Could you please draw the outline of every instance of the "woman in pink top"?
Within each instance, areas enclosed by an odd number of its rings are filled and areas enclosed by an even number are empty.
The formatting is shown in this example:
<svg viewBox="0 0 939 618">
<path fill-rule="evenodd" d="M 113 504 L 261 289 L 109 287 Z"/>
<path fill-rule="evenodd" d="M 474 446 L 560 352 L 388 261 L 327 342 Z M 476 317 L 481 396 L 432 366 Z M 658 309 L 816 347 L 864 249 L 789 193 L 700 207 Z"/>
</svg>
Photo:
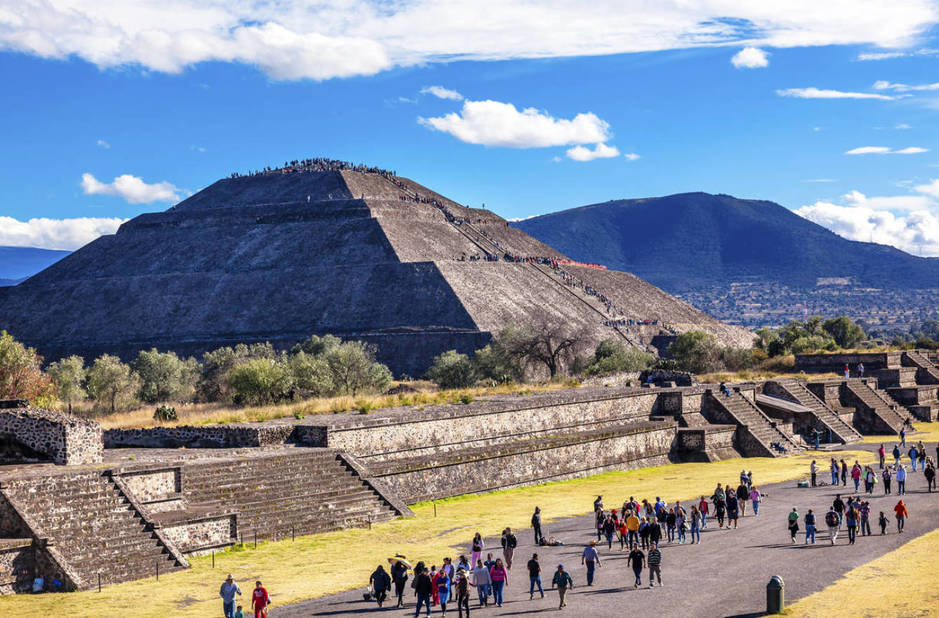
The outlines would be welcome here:
<svg viewBox="0 0 939 618">
<path fill-rule="evenodd" d="M 754 486 L 750 492 L 749 497 L 752 502 L 754 515 L 758 515 L 759 511 L 759 505 L 761 501 L 762 496 L 758 489 Z"/>
<path fill-rule="evenodd" d="M 501 559 L 497 559 L 490 571 L 490 577 L 492 584 L 494 600 L 498 607 L 502 607 L 503 603 L 503 588 L 508 585 L 507 578 L 507 572 L 504 567 Z"/>
<path fill-rule="evenodd" d="M 851 470 L 851 476 L 854 483 L 856 493 L 859 489 L 859 485 L 862 474 L 862 470 L 857 460 Z"/>
<path fill-rule="evenodd" d="M 703 495 L 698 505 L 698 510 L 700 514 L 701 520 L 701 527 L 702 529 L 706 528 L 707 518 L 709 511 L 709 504 Z"/>
</svg>

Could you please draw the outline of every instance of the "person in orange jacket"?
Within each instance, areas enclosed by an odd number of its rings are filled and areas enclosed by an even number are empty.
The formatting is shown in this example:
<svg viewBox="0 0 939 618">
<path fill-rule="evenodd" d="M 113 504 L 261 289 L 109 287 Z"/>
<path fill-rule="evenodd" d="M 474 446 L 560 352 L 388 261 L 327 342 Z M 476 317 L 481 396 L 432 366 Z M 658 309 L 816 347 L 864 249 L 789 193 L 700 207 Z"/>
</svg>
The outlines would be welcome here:
<svg viewBox="0 0 939 618">
<path fill-rule="evenodd" d="M 898 533 L 902 533 L 903 531 L 905 520 L 910 516 L 907 509 L 902 499 L 901 499 L 894 508 L 895 515 L 897 522 Z"/>
</svg>

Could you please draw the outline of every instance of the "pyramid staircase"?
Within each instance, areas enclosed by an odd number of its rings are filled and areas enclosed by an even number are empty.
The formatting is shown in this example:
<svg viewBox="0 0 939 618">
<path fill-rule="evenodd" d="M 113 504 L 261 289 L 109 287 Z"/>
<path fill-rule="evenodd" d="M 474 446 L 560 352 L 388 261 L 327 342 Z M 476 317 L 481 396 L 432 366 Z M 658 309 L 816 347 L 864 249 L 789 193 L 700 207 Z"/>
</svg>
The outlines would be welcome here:
<svg viewBox="0 0 939 618">
<path fill-rule="evenodd" d="M 853 398 L 857 404 L 878 419 L 892 431 L 898 433 L 905 423 L 913 420 L 906 409 L 891 401 L 878 389 L 869 385 L 865 380 L 852 379 L 845 381 L 844 388 Z"/>
<path fill-rule="evenodd" d="M 903 352 L 902 360 L 904 366 L 917 367 L 916 378 L 918 384 L 929 385 L 939 385 L 939 368 L 921 352 L 917 350 L 911 350 Z"/>
<path fill-rule="evenodd" d="M 853 426 L 848 423 L 834 410 L 809 390 L 804 382 L 790 378 L 790 379 L 772 380 L 790 399 L 811 410 L 819 422 L 832 432 L 833 437 L 845 444 L 861 441 L 863 437 Z"/>
<path fill-rule="evenodd" d="M 707 403 L 704 407 L 705 414 L 713 423 L 737 424 L 738 430 L 748 435 L 752 440 L 741 441 L 740 447 L 747 456 L 765 456 L 776 457 L 801 452 L 801 445 L 777 427 L 777 423 L 770 418 L 751 401 L 738 391 L 732 391 L 729 396 L 708 392 Z"/>
</svg>

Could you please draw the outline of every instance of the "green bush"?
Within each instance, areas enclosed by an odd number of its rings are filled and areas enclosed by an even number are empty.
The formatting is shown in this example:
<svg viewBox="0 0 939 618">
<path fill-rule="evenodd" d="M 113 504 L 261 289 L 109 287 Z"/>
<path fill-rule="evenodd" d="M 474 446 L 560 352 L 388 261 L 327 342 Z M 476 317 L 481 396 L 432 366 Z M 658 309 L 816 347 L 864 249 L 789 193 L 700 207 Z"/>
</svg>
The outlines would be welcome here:
<svg viewBox="0 0 939 618">
<path fill-rule="evenodd" d="M 154 420 L 161 422 L 175 421 L 178 420 L 178 416 L 175 407 L 169 406 L 164 404 L 156 408 L 153 416 Z"/>
<path fill-rule="evenodd" d="M 435 357 L 433 364 L 424 376 L 443 389 L 465 388 L 473 385 L 476 380 L 476 370 L 467 355 L 459 353 L 454 350 L 449 350 Z"/>
<path fill-rule="evenodd" d="M 242 363 L 236 366 L 228 372 L 226 380 L 233 394 L 233 401 L 240 405 L 262 405 L 279 402 L 291 396 L 292 382 L 290 372 L 285 362 L 273 359 L 259 358 Z"/>
</svg>

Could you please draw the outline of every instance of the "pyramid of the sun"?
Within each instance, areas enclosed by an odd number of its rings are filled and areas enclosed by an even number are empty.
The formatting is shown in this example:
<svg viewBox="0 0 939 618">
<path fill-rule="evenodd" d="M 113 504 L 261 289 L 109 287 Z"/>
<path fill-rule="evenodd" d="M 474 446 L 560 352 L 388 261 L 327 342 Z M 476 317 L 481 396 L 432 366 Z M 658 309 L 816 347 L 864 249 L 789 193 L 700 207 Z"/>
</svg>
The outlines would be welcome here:
<svg viewBox="0 0 939 618">
<path fill-rule="evenodd" d="M 314 333 L 370 341 L 396 374 L 419 375 L 438 353 L 453 348 L 467 353 L 482 346 L 508 322 L 521 323 L 543 313 L 573 326 L 586 327 L 594 343 L 613 336 L 640 347 L 674 333 L 698 327 L 716 334 L 723 343 L 748 344 L 747 332 L 723 324 L 630 274 L 563 264 L 564 275 L 548 265 L 506 261 L 505 256 L 564 257 L 491 212 L 463 207 L 405 178 L 385 174 L 335 170 L 263 174 L 222 179 L 166 211 L 141 215 L 124 224 L 116 234 L 102 237 L 19 285 L 0 290 L 0 326 L 50 359 L 73 353 L 91 357 L 107 351 L 131 358 L 138 350 L 152 346 L 188 355 L 239 342 L 270 341 L 283 348 Z M 644 326 L 614 326 L 609 320 L 651 321 Z"/>
</svg>

